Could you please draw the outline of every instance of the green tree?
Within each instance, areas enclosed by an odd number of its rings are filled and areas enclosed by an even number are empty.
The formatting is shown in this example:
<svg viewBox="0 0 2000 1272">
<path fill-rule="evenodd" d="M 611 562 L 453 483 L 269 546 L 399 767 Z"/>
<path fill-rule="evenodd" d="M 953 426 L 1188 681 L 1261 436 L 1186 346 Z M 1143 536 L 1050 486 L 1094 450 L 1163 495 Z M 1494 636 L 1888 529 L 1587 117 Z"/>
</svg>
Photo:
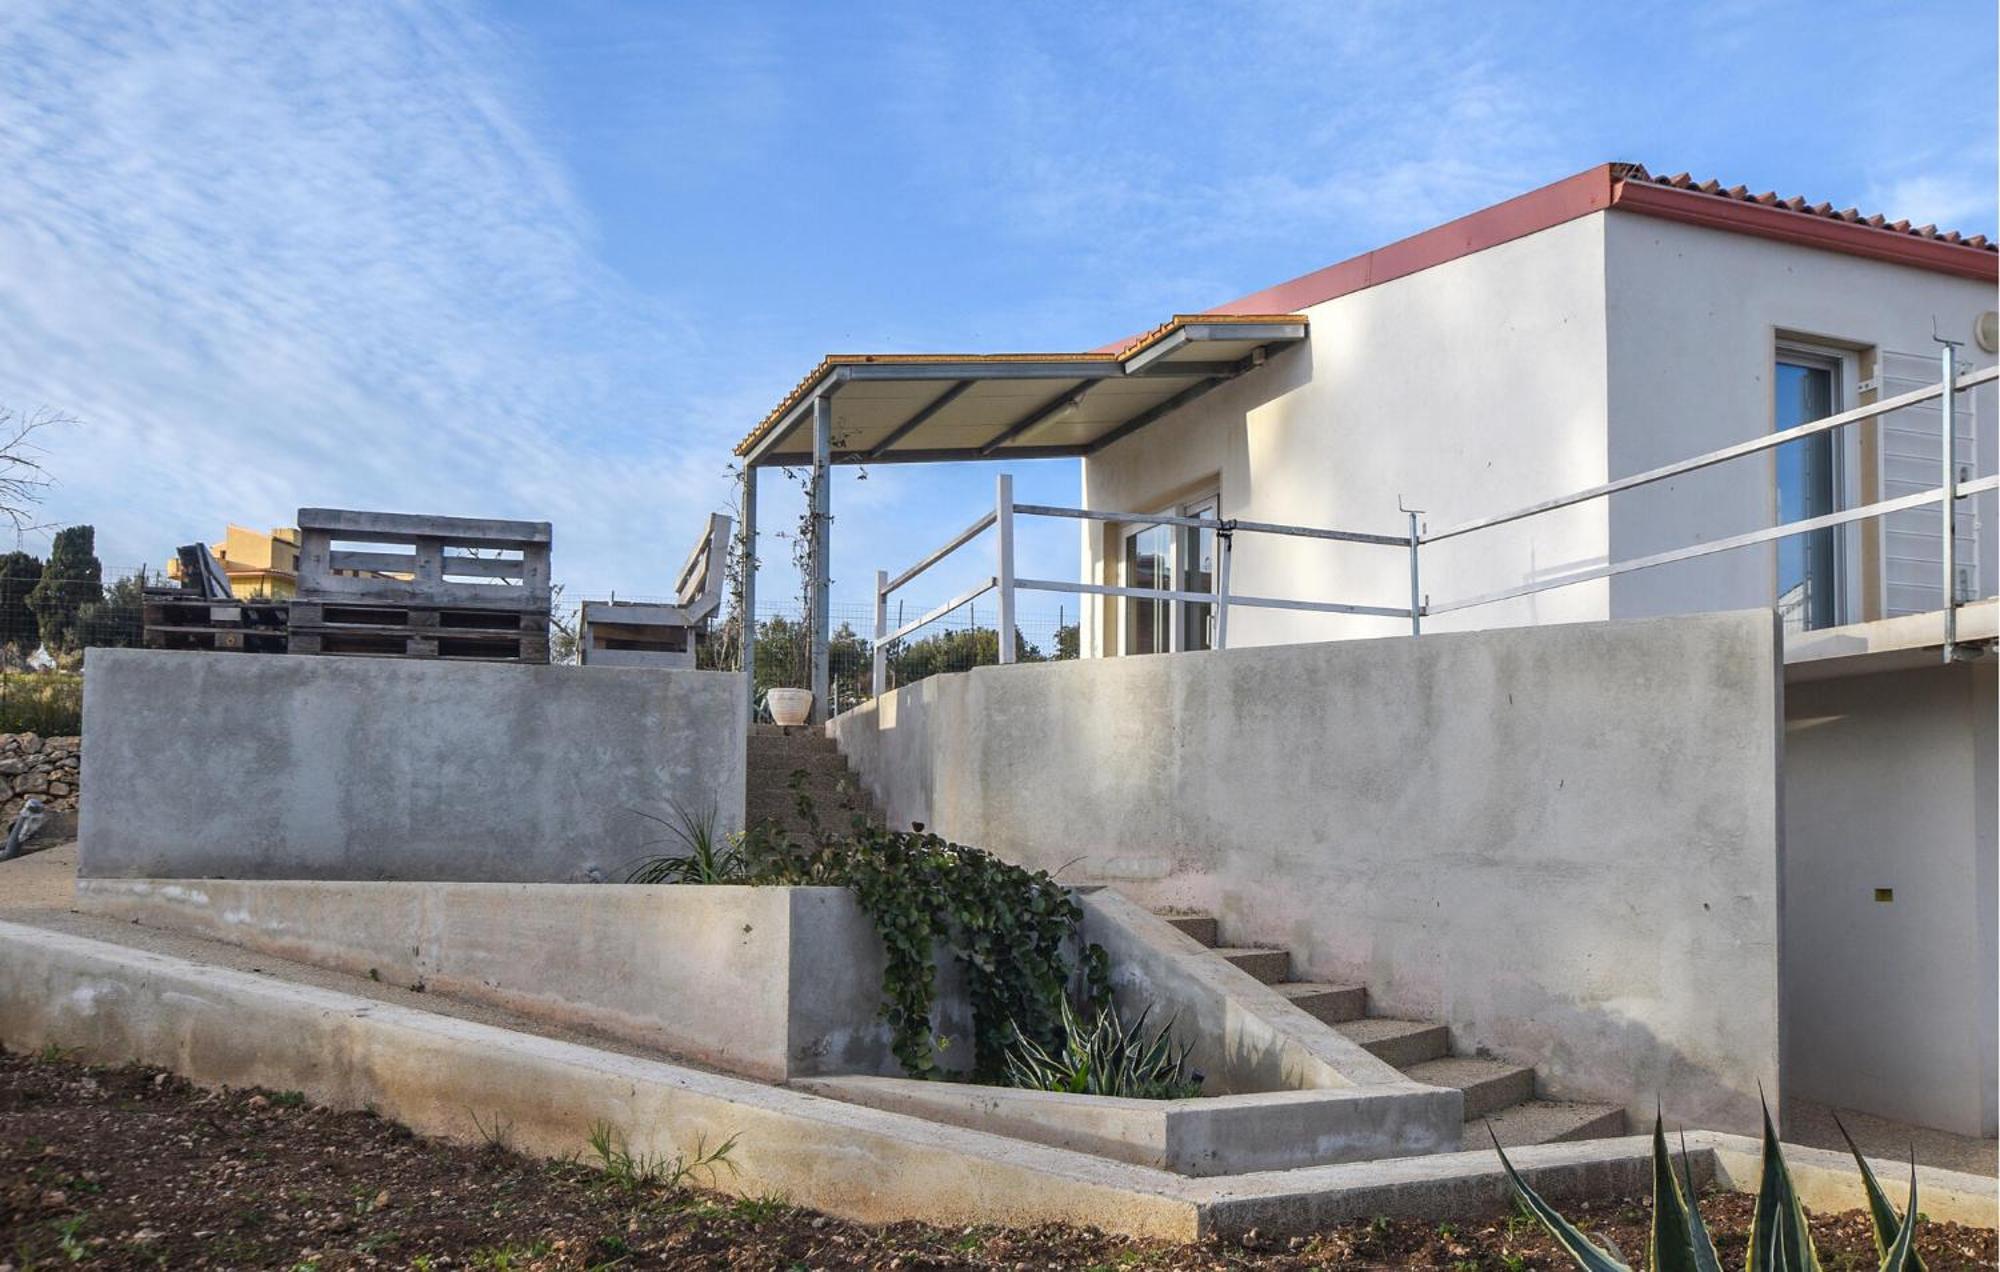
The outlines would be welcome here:
<svg viewBox="0 0 2000 1272">
<path fill-rule="evenodd" d="M 998 662 L 999 640 L 997 629 L 986 626 L 941 632 L 910 643 L 891 647 L 887 659 L 893 685 L 904 686 L 938 673 L 958 671 Z M 1047 660 L 1042 651 L 1016 631 L 1016 662 L 1038 662 Z"/>
<path fill-rule="evenodd" d="M 1079 627 L 1076 623 L 1060 626 L 1055 630 L 1054 637 L 1055 652 L 1053 656 L 1056 660 L 1075 659 L 1079 657 Z"/>
<path fill-rule="evenodd" d="M 38 622 L 28 603 L 29 594 L 42 577 L 43 563 L 31 554 L 17 550 L 0 557 L 0 644 L 9 645 L 22 654 L 31 653 L 38 643 Z"/>
<path fill-rule="evenodd" d="M 94 529 L 90 526 L 73 526 L 57 531 L 41 577 L 28 595 L 28 604 L 36 618 L 40 641 L 52 652 L 67 652 L 78 647 L 77 615 L 83 606 L 103 601 L 102 568 L 94 552 Z"/>
<path fill-rule="evenodd" d="M 102 601 L 84 603 L 78 609 L 75 623 L 80 647 L 138 647 L 143 644 L 144 628 L 143 618 L 144 584 L 142 576 L 136 575 L 121 579 L 105 590 Z"/>
</svg>

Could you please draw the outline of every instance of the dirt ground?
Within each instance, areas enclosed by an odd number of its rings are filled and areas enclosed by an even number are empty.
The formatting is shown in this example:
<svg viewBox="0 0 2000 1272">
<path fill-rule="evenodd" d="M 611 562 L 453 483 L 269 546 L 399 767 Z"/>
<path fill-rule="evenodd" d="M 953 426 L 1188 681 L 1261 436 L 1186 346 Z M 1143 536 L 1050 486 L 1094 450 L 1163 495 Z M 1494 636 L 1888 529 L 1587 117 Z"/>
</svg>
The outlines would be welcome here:
<svg viewBox="0 0 2000 1272">
<path fill-rule="evenodd" d="M 661 1164 L 624 1160 L 615 1143 L 584 1161 L 548 1162 L 517 1155 L 497 1143 L 478 1148 L 428 1140 L 370 1114 L 315 1108 L 297 1093 L 201 1090 L 157 1070 L 88 1068 L 58 1055 L 0 1055 L 0 1272 L 33 1268 L 529 1269 L 614 1268 L 896 1269 L 1553 1268 L 1567 1266 L 1530 1222 L 1483 1219 L 1453 1225 L 1381 1220 L 1346 1224 L 1307 1240 L 1246 1240 L 1186 1246 L 1138 1242 L 1085 1229 L 941 1228 L 912 1224 L 865 1228 L 792 1206 L 782 1198 L 732 1199 L 701 1187 L 728 1174 L 727 1160 L 673 1183 Z M 1932 1269 L 1993 1267 L 1995 1234 L 1940 1224 L 1920 1228 L 1919 1248 Z M 1817 1219 L 1815 1237 L 1828 1268 L 1873 1268 L 1876 1262 L 1864 1217 L 1853 1213 Z M 1575 1208 L 1573 1218 L 1633 1258 L 1642 1254 L 1649 1207 L 1634 1202 Z M 1750 1199 L 1720 1193 L 1703 1201 L 1727 1266 L 1740 1266 Z"/>
</svg>

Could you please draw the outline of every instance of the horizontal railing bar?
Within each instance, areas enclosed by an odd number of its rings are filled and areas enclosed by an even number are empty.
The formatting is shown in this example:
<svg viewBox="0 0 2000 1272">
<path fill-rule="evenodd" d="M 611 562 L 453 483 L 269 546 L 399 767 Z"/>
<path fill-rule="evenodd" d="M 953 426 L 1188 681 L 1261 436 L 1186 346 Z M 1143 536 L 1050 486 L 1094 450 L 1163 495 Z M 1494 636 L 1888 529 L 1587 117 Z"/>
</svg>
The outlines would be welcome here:
<svg viewBox="0 0 2000 1272">
<path fill-rule="evenodd" d="M 1121 512 L 1109 512 L 1025 503 L 1016 503 L 1013 508 L 1017 515 L 1032 515 L 1112 522 L 1126 522 L 1136 525 L 1167 525 L 1220 530 L 1226 527 L 1226 523 L 1216 518 L 1192 517 L 1169 514 L 1133 514 Z"/>
<path fill-rule="evenodd" d="M 1410 544 L 1407 536 L 1381 534 L 1292 526 L 1232 519 L 1227 524 L 1231 529 L 1260 533 L 1268 533 L 1407 548 Z"/>
<path fill-rule="evenodd" d="M 976 537 L 994 524 L 997 518 L 996 511 L 988 511 L 946 543 L 888 582 L 882 591 L 885 596 L 901 587 Z"/>
<path fill-rule="evenodd" d="M 1942 385 L 1934 385 L 1772 433 L 1737 444 L 1498 515 L 1470 521 L 1421 536 L 1426 544 L 1497 526 L 1694 471 L 1846 425 L 1859 422 L 1940 396 Z M 1990 367 L 1959 378 L 1956 389 L 1964 391 L 2000 377 L 2000 367 Z"/>
<path fill-rule="evenodd" d="M 998 579 L 989 575 L 984 581 L 914 620 L 882 636 L 879 643 L 886 645 L 900 639 L 907 634 L 932 622 L 977 598 L 998 586 Z"/>
<path fill-rule="evenodd" d="M 1462 600 L 1426 606 L 1426 614 L 1438 615 L 1541 592 L 1753 545 L 1935 503 L 1942 497 L 1941 487 L 1927 491 L 1666 552 L 1590 568 L 1552 580 L 1545 580 Z M 2000 484 L 2000 478 L 1989 477 L 1960 486 L 1961 494 L 1977 493 Z"/>
<path fill-rule="evenodd" d="M 1216 593 L 1137 588 L 1039 579 L 1016 579 L 1016 589 L 1024 589 L 1131 598 L 1213 604 L 1221 599 Z M 1351 605 L 1338 603 L 1289 600 L 1232 594 L 1226 598 L 1230 608 L 1241 606 L 1409 619 L 1409 609 Z"/>
<path fill-rule="evenodd" d="M 1409 542 L 1407 536 L 1394 536 L 1228 519 L 1180 516 L 1171 514 L 1140 514 L 1080 509 L 1036 504 L 1015 504 L 1016 514 L 1048 516 L 1143 525 L 1165 525 L 1211 529 L 1223 532 L 1242 531 L 1394 546 L 1407 548 Z"/>
</svg>

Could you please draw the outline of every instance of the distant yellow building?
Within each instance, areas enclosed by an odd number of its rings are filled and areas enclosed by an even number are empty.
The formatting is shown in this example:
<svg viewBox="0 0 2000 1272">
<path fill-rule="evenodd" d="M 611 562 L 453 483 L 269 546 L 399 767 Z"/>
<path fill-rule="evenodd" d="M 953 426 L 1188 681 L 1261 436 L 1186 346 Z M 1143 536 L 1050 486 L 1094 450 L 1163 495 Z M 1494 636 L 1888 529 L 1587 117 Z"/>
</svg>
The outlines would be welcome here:
<svg viewBox="0 0 2000 1272">
<path fill-rule="evenodd" d="M 278 527 L 264 533 L 231 524 L 227 526 L 224 540 L 211 546 L 228 579 L 232 594 L 239 598 L 267 597 L 273 599 L 290 599 L 296 595 L 300 538 L 297 528 Z M 178 560 L 170 560 L 168 576 L 177 580 L 181 577 Z"/>
</svg>

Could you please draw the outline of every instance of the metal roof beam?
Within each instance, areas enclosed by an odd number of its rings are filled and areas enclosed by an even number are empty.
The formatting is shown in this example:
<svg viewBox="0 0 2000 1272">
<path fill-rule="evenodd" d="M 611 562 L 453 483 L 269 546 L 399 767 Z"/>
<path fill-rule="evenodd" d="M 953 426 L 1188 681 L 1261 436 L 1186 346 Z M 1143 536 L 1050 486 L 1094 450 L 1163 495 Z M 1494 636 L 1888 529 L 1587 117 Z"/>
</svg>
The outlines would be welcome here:
<svg viewBox="0 0 2000 1272">
<path fill-rule="evenodd" d="M 947 388 L 865 453 L 864 458 L 870 461 L 879 459 L 888 449 L 935 416 L 972 387 L 977 381 L 961 379 Z"/>
<path fill-rule="evenodd" d="M 1209 392 L 1227 381 L 1220 376 L 1200 381 L 1150 408 L 1103 435 L 1085 447 L 1083 453 L 1087 456 L 1094 456 L 1107 447 Z"/>
<path fill-rule="evenodd" d="M 1079 385 L 1068 387 L 1043 405 L 1015 423 L 1006 427 L 979 447 L 978 454 L 983 458 L 990 457 L 1005 444 L 1033 430 L 1062 412 L 1078 406 L 1092 387 L 1103 381 L 1087 381 Z"/>
</svg>

